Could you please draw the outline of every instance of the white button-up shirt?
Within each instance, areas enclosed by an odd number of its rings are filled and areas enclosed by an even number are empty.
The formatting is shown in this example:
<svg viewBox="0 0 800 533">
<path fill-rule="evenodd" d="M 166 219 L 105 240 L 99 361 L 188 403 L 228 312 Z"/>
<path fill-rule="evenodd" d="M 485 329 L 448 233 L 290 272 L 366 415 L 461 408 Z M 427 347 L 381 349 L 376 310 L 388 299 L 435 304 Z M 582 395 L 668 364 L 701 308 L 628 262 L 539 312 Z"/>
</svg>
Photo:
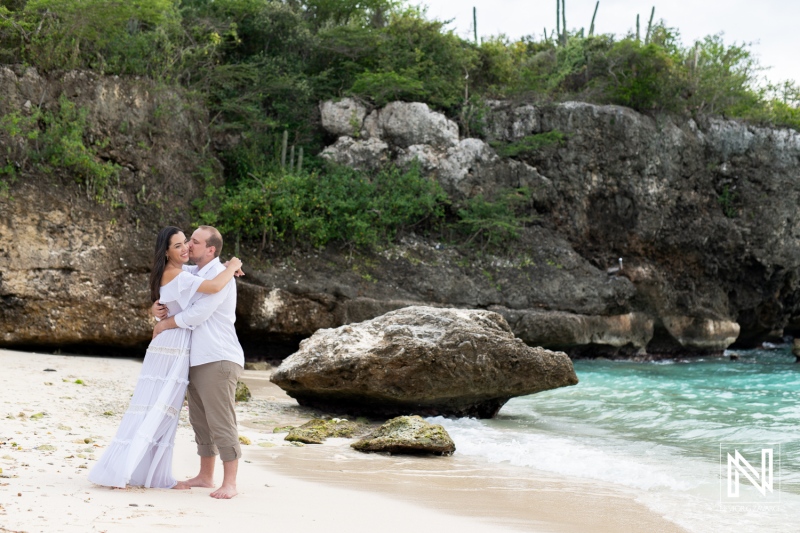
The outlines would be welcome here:
<svg viewBox="0 0 800 533">
<path fill-rule="evenodd" d="M 234 278 L 221 290 L 215 294 L 196 293 L 191 299 L 187 308 L 174 316 L 177 327 L 192 330 L 190 354 L 190 365 L 195 366 L 223 360 L 231 361 L 244 367 L 244 354 L 235 331 L 236 287 Z M 226 269 L 217 258 L 215 258 L 200 270 L 195 266 L 183 266 L 184 270 L 209 280 Z"/>
</svg>

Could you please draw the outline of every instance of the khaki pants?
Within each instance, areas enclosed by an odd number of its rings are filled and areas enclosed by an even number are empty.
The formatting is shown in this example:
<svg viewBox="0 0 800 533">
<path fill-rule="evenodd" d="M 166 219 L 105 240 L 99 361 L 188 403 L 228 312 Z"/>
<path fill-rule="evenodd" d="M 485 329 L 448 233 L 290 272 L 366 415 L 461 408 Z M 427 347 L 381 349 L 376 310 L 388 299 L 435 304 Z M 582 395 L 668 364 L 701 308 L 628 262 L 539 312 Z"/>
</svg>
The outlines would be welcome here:
<svg viewBox="0 0 800 533">
<path fill-rule="evenodd" d="M 220 455 L 221 460 L 225 462 L 241 458 L 241 453 L 235 411 L 235 392 L 238 379 L 243 369 L 238 364 L 224 360 L 190 367 L 188 388 L 187 390 L 190 422 L 195 432 L 195 440 L 197 444 L 198 455 L 206 457 Z"/>
</svg>

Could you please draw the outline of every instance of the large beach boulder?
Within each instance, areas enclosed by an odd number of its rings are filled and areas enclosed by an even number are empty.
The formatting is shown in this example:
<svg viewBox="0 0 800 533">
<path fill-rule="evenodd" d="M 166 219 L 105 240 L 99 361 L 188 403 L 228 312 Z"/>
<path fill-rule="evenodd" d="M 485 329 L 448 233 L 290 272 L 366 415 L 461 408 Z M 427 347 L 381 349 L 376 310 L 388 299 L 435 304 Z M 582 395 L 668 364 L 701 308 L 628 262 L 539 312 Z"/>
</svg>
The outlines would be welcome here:
<svg viewBox="0 0 800 533">
<path fill-rule="evenodd" d="M 354 449 L 364 452 L 378 452 L 420 454 L 452 455 L 456 449 L 454 443 L 442 425 L 429 423 L 417 415 L 396 417 L 388 421 L 368 435 L 351 445 Z"/>
<path fill-rule="evenodd" d="M 331 411 L 380 416 L 411 414 L 457 416 L 493 417 L 510 398 L 578 383 L 571 361 L 566 354 L 528 346 L 514 335 L 503 317 L 491 311 L 454 309 L 413 306 L 397 310 L 364 322 L 318 331 L 300 344 L 300 349 L 281 364 L 270 379 L 301 404 Z"/>
</svg>

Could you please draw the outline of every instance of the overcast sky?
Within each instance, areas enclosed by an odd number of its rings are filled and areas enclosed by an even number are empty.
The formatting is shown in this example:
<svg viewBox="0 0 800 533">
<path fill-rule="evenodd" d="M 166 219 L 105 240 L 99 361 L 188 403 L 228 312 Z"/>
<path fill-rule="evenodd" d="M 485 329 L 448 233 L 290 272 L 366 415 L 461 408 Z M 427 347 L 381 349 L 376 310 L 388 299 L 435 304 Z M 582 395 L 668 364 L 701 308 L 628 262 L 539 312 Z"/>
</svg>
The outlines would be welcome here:
<svg viewBox="0 0 800 533">
<path fill-rule="evenodd" d="M 595 32 L 622 35 L 635 28 L 636 14 L 640 15 L 642 35 L 646 28 L 651 8 L 655 5 L 655 20 L 664 19 L 667 26 L 679 29 L 684 46 L 705 36 L 723 32 L 725 43 L 752 43 L 751 49 L 762 66 L 772 67 L 763 74 L 774 82 L 789 79 L 800 82 L 800 0 L 601 0 L 595 22 Z M 472 38 L 472 7 L 477 7 L 478 36 L 490 36 L 502 33 L 513 39 L 532 34 L 541 39 L 545 25 L 549 32 L 555 29 L 556 7 L 554 0 L 410 0 L 411 5 L 428 5 L 428 18 L 453 21 L 449 27 L 464 38 Z M 596 0 L 566 0 L 567 27 L 571 30 L 589 27 Z"/>
</svg>

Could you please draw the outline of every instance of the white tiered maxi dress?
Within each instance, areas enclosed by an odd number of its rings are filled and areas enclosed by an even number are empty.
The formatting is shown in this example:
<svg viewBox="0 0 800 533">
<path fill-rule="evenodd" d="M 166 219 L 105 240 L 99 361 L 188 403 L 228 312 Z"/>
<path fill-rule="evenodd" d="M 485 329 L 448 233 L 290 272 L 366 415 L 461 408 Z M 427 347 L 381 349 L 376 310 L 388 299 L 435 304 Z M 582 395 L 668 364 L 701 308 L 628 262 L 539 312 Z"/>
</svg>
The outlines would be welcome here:
<svg viewBox="0 0 800 533">
<path fill-rule="evenodd" d="M 188 381 L 191 330 L 176 328 L 166 330 L 153 339 L 148 347 L 139 377 L 130 403 L 114 439 L 89 474 L 89 480 L 99 485 L 123 488 L 127 485 L 160 488 L 171 488 L 177 483 L 172 474 L 172 460 L 175 435 Z M 168 306 L 170 317 L 186 308 L 204 279 L 184 271 L 167 284 L 160 288 L 160 301 Z"/>
</svg>

